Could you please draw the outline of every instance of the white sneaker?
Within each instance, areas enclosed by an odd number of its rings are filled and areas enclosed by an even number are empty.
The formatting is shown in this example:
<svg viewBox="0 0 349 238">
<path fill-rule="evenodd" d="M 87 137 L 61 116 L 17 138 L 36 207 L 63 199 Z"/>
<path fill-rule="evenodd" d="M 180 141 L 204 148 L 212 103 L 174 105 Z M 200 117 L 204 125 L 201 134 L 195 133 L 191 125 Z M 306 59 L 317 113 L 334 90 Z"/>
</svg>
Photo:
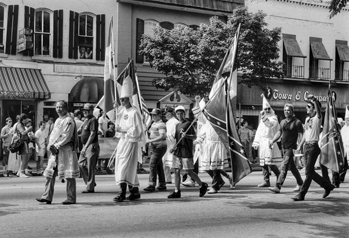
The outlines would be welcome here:
<svg viewBox="0 0 349 238">
<path fill-rule="evenodd" d="M 217 193 L 217 190 L 212 187 L 211 187 L 207 193 L 209 194 L 213 194 Z"/>
<path fill-rule="evenodd" d="M 235 189 L 235 183 L 233 183 L 233 179 L 231 178 L 229 178 L 230 188 L 231 189 Z"/>
<path fill-rule="evenodd" d="M 299 185 L 295 185 L 297 186 L 292 190 L 295 192 L 299 192 L 300 190 L 300 186 Z"/>
<path fill-rule="evenodd" d="M 21 173 L 20 172 L 19 177 L 24 178 L 28 178 L 30 177 L 25 174 L 26 173 Z"/>
<path fill-rule="evenodd" d="M 184 181 L 186 182 L 182 182 L 182 185 L 188 187 L 195 187 L 195 182 L 194 182 L 189 179 L 189 180 Z"/>
</svg>

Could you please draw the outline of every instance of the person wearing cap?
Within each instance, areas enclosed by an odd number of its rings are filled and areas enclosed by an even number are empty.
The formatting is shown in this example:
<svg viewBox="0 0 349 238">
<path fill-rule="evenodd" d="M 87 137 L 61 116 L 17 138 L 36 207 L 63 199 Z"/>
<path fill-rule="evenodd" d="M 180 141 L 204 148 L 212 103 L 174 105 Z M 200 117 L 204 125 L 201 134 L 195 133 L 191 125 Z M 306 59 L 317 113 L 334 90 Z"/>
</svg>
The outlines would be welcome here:
<svg viewBox="0 0 349 238">
<path fill-rule="evenodd" d="M 188 173 L 188 175 L 198 183 L 200 188 L 199 196 L 201 197 L 205 195 L 207 191 L 208 184 L 201 181 L 197 174 L 193 171 L 194 167 L 193 160 L 193 142 L 196 138 L 196 135 L 193 127 L 192 127 L 190 122 L 185 119 L 185 108 L 182 106 L 176 106 L 175 111 L 179 122 L 176 126 L 175 138 L 176 140 L 176 146 L 173 150 L 173 158 L 172 169 L 174 169 L 175 179 L 175 190 L 167 198 L 181 198 L 180 181 L 180 174 L 181 170 Z"/>
<path fill-rule="evenodd" d="M 142 159 L 141 148 L 141 144 L 144 140 L 144 129 L 140 114 L 137 112 L 136 108 L 132 106 L 130 97 L 131 98 L 133 94 L 133 84 L 130 77 L 126 77 L 121 88 L 120 95 L 121 105 L 123 106 L 123 110 L 117 115 L 116 132 L 115 136 L 118 141 L 115 158 L 115 179 L 116 183 L 120 188 L 118 195 L 113 200 L 116 202 L 123 202 L 126 198 L 127 185 L 131 194 L 127 197 L 130 200 L 135 200 L 140 198 L 141 196 L 139 192 L 139 182 L 137 172 L 138 161 Z"/>
<path fill-rule="evenodd" d="M 83 124 L 78 130 L 78 134 L 81 136 L 82 148 L 80 152 L 79 162 L 80 172 L 83 179 L 86 185 L 86 189 L 81 193 L 93 193 L 96 185 L 95 180 L 95 173 L 96 165 L 99 154 L 100 149 L 98 141 L 98 123 L 97 119 L 93 115 L 94 106 L 92 104 L 86 103 L 83 108 L 82 111 L 86 119 Z"/>
<path fill-rule="evenodd" d="M 281 163 L 282 161 L 281 153 L 278 145 L 274 145 L 271 149 L 269 146 L 270 143 L 273 139 L 276 133 L 279 131 L 280 127 L 278 119 L 267 100 L 263 94 L 263 103 L 262 105 L 263 111 L 261 111 L 261 119 L 257 129 L 255 137 L 252 145 L 255 149 L 259 148 L 259 152 L 260 166 L 262 167 L 262 171 L 264 179 L 264 182 L 258 185 L 258 187 L 270 187 L 270 176 L 269 169 L 275 174 L 278 179 L 280 173 L 277 164 Z"/>
<path fill-rule="evenodd" d="M 301 148 L 304 148 L 305 170 L 305 179 L 303 184 L 298 194 L 291 198 L 295 201 L 303 201 L 312 181 L 313 180 L 326 190 L 324 194 L 323 193 L 323 198 L 326 198 L 335 187 L 329 181 L 318 174 L 314 169 L 315 164 L 318 157 L 321 151 L 318 144 L 321 127 L 322 120 L 321 107 L 321 103 L 312 95 L 308 95 L 306 108 L 308 116 L 305 121 L 305 131 L 302 140 L 299 144 L 297 150 L 301 150 Z"/>
<path fill-rule="evenodd" d="M 300 120 L 297 119 L 294 114 L 294 108 L 292 104 L 284 104 L 284 111 L 285 119 L 282 120 L 280 124 L 280 128 L 270 143 L 269 147 L 272 149 L 273 145 L 281 138 L 283 138 L 281 142 L 284 156 L 280 168 L 280 173 L 275 187 L 269 187 L 269 190 L 275 193 L 280 193 L 281 188 L 286 178 L 287 173 L 289 168 L 297 181 L 297 187 L 292 191 L 298 192 L 303 183 L 303 181 L 294 161 L 294 154 L 293 150 L 297 149 L 297 144 L 301 141 L 303 133 L 303 126 Z"/>
<path fill-rule="evenodd" d="M 176 145 L 175 136 L 176 126 L 179 122 L 175 116 L 175 112 L 173 108 L 171 107 L 167 107 L 165 111 L 165 117 L 167 121 L 166 124 L 166 138 L 167 150 L 163 158 L 164 171 L 165 175 L 166 183 L 172 183 L 171 170 L 172 163 L 173 159 L 173 153 L 171 153 L 171 149 Z"/>
<path fill-rule="evenodd" d="M 78 139 L 75 122 L 68 113 L 68 103 L 62 100 L 56 102 L 56 111 L 59 117 L 55 122 L 54 127 L 50 135 L 49 140 L 48 147 L 52 152 L 49 158 L 47 166 L 44 172 L 46 179 L 45 189 L 44 192 L 40 198 L 36 198 L 37 201 L 41 203 L 51 204 L 53 198 L 55 182 L 57 175 L 60 181 L 65 180 L 66 184 L 67 199 L 63 201 L 63 205 L 76 204 L 76 179 L 80 176 L 78 160 L 76 153 L 78 141 L 76 140 Z"/>
<path fill-rule="evenodd" d="M 167 145 L 166 142 L 166 126 L 162 119 L 162 113 L 160 109 L 154 108 L 150 113 L 153 121 L 149 130 L 149 139 L 146 140 L 146 144 L 150 144 L 150 153 L 151 155 L 149 165 L 150 172 L 149 177 L 149 186 L 143 189 L 144 191 L 151 192 L 155 191 L 157 175 L 159 176 L 159 186 L 156 188 L 161 191 L 166 189 L 166 183 L 163 168 L 162 158 L 166 152 Z"/>
</svg>

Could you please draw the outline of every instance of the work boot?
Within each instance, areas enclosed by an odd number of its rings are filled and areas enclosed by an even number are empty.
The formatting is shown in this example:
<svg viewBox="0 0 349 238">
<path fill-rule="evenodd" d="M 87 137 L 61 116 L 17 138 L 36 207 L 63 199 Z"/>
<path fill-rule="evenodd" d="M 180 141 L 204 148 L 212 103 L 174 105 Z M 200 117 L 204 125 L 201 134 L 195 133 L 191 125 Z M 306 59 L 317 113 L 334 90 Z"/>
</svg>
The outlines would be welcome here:
<svg viewBox="0 0 349 238">
<path fill-rule="evenodd" d="M 120 186 L 120 190 L 118 196 L 116 196 L 113 200 L 116 202 L 121 202 L 125 200 L 126 196 L 126 183 L 121 183 Z"/>
</svg>

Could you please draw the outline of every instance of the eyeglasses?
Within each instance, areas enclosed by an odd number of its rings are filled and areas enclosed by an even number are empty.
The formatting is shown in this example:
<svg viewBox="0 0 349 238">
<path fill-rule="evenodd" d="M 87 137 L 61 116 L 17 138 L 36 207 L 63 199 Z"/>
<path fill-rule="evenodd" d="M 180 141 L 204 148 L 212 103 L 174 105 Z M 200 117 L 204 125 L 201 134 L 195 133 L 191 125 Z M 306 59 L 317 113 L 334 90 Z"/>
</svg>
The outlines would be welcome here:
<svg viewBox="0 0 349 238">
<path fill-rule="evenodd" d="M 308 105 L 305 107 L 311 109 L 313 107 L 310 105 Z"/>
<path fill-rule="evenodd" d="M 272 109 L 271 108 L 266 108 L 263 110 L 267 111 Z"/>
</svg>

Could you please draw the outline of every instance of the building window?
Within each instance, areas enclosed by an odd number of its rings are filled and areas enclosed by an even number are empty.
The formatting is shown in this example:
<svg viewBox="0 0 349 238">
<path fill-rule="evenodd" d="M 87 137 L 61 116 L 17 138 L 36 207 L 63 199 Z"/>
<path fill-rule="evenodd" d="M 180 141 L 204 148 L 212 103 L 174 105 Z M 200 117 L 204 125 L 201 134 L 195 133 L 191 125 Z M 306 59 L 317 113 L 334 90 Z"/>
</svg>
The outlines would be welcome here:
<svg viewBox="0 0 349 238">
<path fill-rule="evenodd" d="M 154 36 L 154 30 L 158 25 L 159 27 L 159 23 L 157 21 L 153 20 L 145 20 L 144 23 L 144 33 L 145 35 Z"/>
<path fill-rule="evenodd" d="M 0 6 L 0 53 L 4 53 L 4 47 L 5 49 L 4 45 L 5 31 L 5 8 L 4 6 Z"/>
<path fill-rule="evenodd" d="M 51 15 L 52 15 L 49 11 L 45 10 L 39 10 L 35 12 L 35 19 L 34 36 L 35 38 L 34 43 L 35 55 L 47 55 L 45 56 L 51 55 L 52 43 L 52 25 L 51 27 L 52 22 Z"/>
<path fill-rule="evenodd" d="M 79 59 L 92 59 L 93 57 L 93 52 L 94 32 L 93 17 L 85 14 L 86 15 L 80 15 L 79 18 L 79 32 L 78 36 L 79 46 Z"/>
</svg>

